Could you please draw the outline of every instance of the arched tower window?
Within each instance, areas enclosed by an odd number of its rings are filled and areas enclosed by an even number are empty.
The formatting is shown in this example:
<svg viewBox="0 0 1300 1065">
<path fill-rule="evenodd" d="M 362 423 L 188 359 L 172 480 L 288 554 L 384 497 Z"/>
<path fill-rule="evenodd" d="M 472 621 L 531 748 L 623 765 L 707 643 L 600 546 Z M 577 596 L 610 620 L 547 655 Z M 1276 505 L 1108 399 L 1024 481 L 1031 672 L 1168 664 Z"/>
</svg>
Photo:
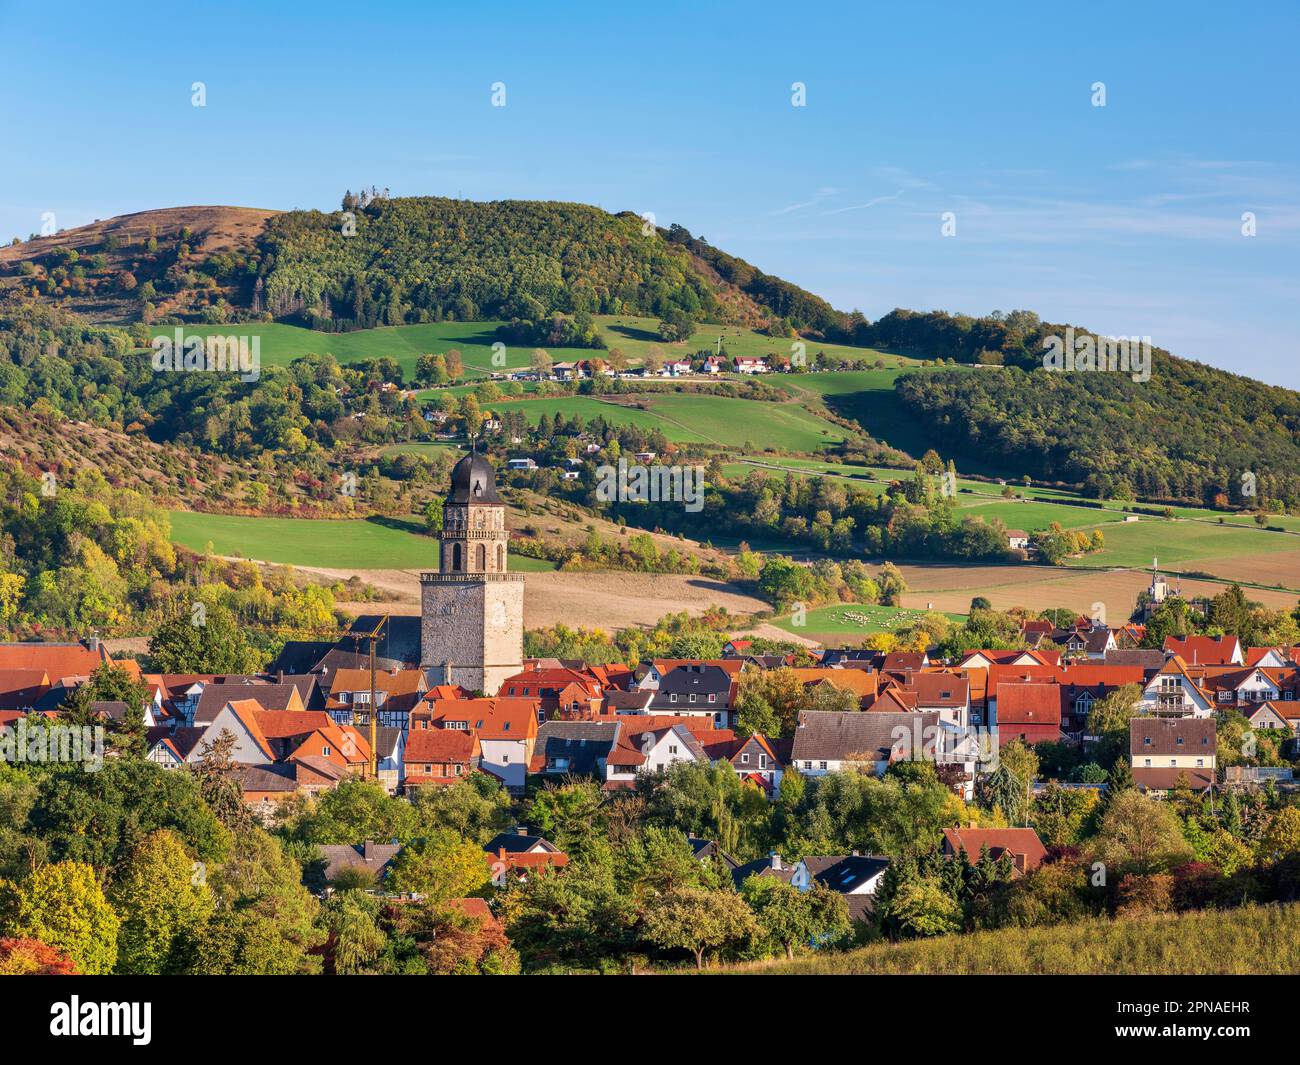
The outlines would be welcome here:
<svg viewBox="0 0 1300 1065">
<path fill-rule="evenodd" d="M 477 548 L 477 559 L 476 570 L 483 573 L 486 569 L 486 553 L 484 544 L 479 544 Z"/>
<path fill-rule="evenodd" d="M 452 548 L 452 572 L 462 571 L 462 549 L 460 543 L 455 543 Z"/>
<path fill-rule="evenodd" d="M 503 544 L 497 544 L 497 568 L 498 572 L 505 572 L 506 567 L 505 558 L 505 548 Z"/>
</svg>

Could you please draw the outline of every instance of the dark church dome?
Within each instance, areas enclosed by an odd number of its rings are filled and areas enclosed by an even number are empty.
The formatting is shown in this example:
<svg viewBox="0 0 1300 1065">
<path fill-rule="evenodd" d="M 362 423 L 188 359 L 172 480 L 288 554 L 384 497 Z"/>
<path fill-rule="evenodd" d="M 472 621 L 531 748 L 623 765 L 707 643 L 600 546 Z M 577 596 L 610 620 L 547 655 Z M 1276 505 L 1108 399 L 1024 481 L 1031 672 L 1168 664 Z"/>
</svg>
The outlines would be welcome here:
<svg viewBox="0 0 1300 1065">
<path fill-rule="evenodd" d="M 496 491 L 494 468 L 483 455 L 475 453 L 464 457 L 453 467 L 451 475 L 451 489 L 445 501 L 449 504 L 503 504 Z"/>
</svg>

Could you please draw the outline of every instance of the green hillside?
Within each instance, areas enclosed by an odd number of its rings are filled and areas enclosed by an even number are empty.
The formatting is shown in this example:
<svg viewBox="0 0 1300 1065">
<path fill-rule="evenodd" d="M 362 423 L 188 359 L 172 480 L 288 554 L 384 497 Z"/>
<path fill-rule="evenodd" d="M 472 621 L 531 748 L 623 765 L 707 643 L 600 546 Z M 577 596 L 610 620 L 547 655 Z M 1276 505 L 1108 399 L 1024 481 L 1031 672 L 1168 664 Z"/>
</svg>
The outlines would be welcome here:
<svg viewBox="0 0 1300 1065">
<path fill-rule="evenodd" d="M 325 520 L 224 515 L 171 510 L 172 541 L 200 552 L 210 543 L 215 554 L 283 564 L 331 568 L 436 569 L 439 559 L 439 542 L 417 531 L 421 528 L 415 519 Z M 533 571 L 555 568 L 548 562 L 512 555 L 509 560 L 511 570 Z"/>
<path fill-rule="evenodd" d="M 543 415 L 590 420 L 599 417 L 612 424 L 636 426 L 648 430 L 660 430 L 669 441 L 680 443 L 709 443 L 732 447 L 773 448 L 780 451 L 811 452 L 842 441 L 848 436 L 843 429 L 796 404 L 701 395 L 667 393 L 635 396 L 636 407 L 584 396 L 514 400 L 493 405 L 499 411 L 519 409 L 534 424 Z"/>
</svg>

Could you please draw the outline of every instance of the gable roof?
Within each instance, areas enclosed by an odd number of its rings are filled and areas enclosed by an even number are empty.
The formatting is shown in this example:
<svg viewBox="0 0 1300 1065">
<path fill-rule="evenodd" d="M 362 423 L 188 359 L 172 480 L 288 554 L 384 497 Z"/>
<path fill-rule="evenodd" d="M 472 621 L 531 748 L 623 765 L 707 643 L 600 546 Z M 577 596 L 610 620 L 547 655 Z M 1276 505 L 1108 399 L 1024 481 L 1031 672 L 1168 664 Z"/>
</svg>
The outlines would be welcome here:
<svg viewBox="0 0 1300 1065">
<path fill-rule="evenodd" d="M 1036 869 L 1048 855 L 1040 839 L 1032 828 L 959 828 L 944 828 L 944 838 L 954 856 L 960 853 L 964 847 L 968 863 L 973 865 L 978 862 L 983 848 L 987 847 L 991 856 L 996 859 L 1004 852 L 1017 856 L 1022 856 L 1024 871 Z"/>
<path fill-rule="evenodd" d="M 1130 756 L 1135 757 L 1142 755 L 1172 755 L 1215 754 L 1217 743 L 1216 723 L 1213 717 L 1200 718 L 1194 717 L 1166 718 L 1139 716 L 1130 719 Z"/>
<path fill-rule="evenodd" d="M 473 699 L 440 699 L 433 702 L 429 709 L 418 713 L 416 718 L 426 718 L 433 722 L 464 721 L 480 740 L 524 740 L 537 735 L 539 699 L 529 698 L 494 697 Z"/>
<path fill-rule="evenodd" d="M 851 854 L 852 855 L 805 856 L 802 861 L 811 876 L 831 890 L 841 894 L 850 893 L 887 869 L 891 860 L 887 857 Z"/>
<path fill-rule="evenodd" d="M 102 643 L 93 649 L 82 643 L 13 642 L 0 644 L 0 669 L 40 670 L 48 675 L 51 682 L 64 678 L 87 677 L 102 664 L 117 665 L 139 679 L 139 665 L 129 658 L 115 664 Z"/>
<path fill-rule="evenodd" d="M 195 710 L 194 724 L 209 724 L 224 707 L 232 701 L 256 700 L 261 710 L 288 710 L 302 707 L 301 697 L 296 686 L 292 684 L 266 683 L 255 677 L 238 678 L 228 678 L 224 681 L 205 685 Z"/>
<path fill-rule="evenodd" d="M 907 713 L 816 711 L 800 711 L 791 755 L 794 761 L 845 761 L 852 755 L 864 755 L 877 761 L 888 761 L 902 742 L 896 729 L 906 729 L 908 744 L 916 736 L 926 737 L 939 727 L 940 715 L 936 712 L 911 712 Z"/>
<path fill-rule="evenodd" d="M 1058 683 L 1000 683 L 996 691 L 997 702 L 996 720 L 998 725 L 1049 725 L 1059 728 L 1061 721 L 1061 688 Z"/>
<path fill-rule="evenodd" d="M 1242 656 L 1241 646 L 1237 637 L 1227 635 L 1214 637 L 1193 635 L 1182 639 L 1171 636 L 1165 638 L 1163 648 L 1166 653 L 1178 655 L 1188 664 L 1203 665 L 1224 665 L 1235 664 Z"/>
<path fill-rule="evenodd" d="M 540 852 L 559 853 L 559 848 L 541 836 L 515 832 L 503 832 L 496 835 L 484 845 L 484 849 L 491 853 L 498 853 L 502 850 L 510 854 L 530 853 L 536 850 Z"/>
<path fill-rule="evenodd" d="M 478 737 L 467 731 L 456 729 L 417 729 L 409 731 L 404 752 L 404 762 L 408 765 L 415 763 L 467 763 L 482 752 Z"/>
<path fill-rule="evenodd" d="M 386 870 L 403 847 L 399 844 L 390 844 L 367 841 L 361 844 L 319 845 L 318 849 L 325 861 L 324 876 L 327 881 L 332 880 L 345 869 L 358 868 L 367 870 L 378 879 Z"/>
<path fill-rule="evenodd" d="M 542 772 L 551 764 L 561 759 L 566 760 L 566 770 L 577 775 L 593 775 L 599 770 L 599 760 L 607 757 L 617 739 L 621 725 L 618 721 L 568 721 L 557 720 L 545 722 L 539 727 L 530 771 Z"/>
</svg>

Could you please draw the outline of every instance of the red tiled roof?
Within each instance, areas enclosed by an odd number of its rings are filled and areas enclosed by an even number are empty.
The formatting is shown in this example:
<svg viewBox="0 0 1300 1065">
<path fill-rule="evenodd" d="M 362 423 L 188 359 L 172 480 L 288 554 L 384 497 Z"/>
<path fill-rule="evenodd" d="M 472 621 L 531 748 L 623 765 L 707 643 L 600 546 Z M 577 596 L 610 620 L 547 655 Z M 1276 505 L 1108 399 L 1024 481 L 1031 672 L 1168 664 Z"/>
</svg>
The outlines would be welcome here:
<svg viewBox="0 0 1300 1065">
<path fill-rule="evenodd" d="M 1233 664 L 1235 655 L 1242 649 L 1236 636 L 1226 636 L 1214 637 L 1193 635 L 1183 639 L 1170 636 L 1165 639 L 1162 649 L 1180 656 L 1186 663 L 1202 665 L 1226 665 Z"/>
<path fill-rule="evenodd" d="M 43 643 L 0 643 L 0 669 L 42 670 L 53 680 L 62 678 L 88 676 L 103 663 L 114 664 L 133 672 L 135 677 L 139 676 L 138 664 L 131 660 L 115 663 L 101 645 L 99 650 L 93 651 L 81 644 Z"/>
<path fill-rule="evenodd" d="M 480 753 L 481 748 L 477 737 L 469 732 L 457 729 L 439 729 L 410 730 L 407 739 L 403 759 L 407 763 L 440 763 L 467 762 Z"/>
<path fill-rule="evenodd" d="M 1012 683 L 1001 683 L 996 690 L 997 708 L 997 725 L 1052 725 L 1059 728 L 1061 721 L 1061 686 L 1055 683 Z"/>
<path fill-rule="evenodd" d="M 1023 857 L 1020 863 L 1026 871 L 1036 869 L 1047 856 L 1046 850 L 1033 828 L 944 828 L 943 833 L 947 844 L 954 857 L 964 847 L 968 861 L 972 864 L 978 862 L 982 849 L 987 847 L 994 859 L 1004 852 Z"/>
<path fill-rule="evenodd" d="M 436 700 L 427 711 L 417 712 L 417 720 L 423 718 L 433 722 L 466 721 L 471 731 L 481 739 L 492 740 L 523 740 L 536 735 L 540 698 L 527 698 L 496 697 L 492 698 Z"/>
</svg>

